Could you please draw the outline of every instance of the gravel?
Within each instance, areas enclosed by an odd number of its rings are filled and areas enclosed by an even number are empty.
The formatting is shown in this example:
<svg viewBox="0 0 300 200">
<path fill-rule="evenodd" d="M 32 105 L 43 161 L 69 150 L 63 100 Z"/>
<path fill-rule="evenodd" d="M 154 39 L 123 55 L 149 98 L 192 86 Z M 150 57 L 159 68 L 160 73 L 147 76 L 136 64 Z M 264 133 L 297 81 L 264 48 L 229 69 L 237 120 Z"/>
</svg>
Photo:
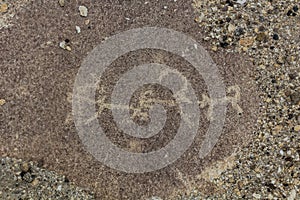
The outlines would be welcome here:
<svg viewBox="0 0 300 200">
<path fill-rule="evenodd" d="M 72 183 L 64 176 L 58 175 L 53 172 L 42 169 L 37 166 L 37 164 L 9 158 L 0 158 L 0 199 L 67 199 L 94 199 L 93 194 L 81 188 L 77 187 Z"/>
<path fill-rule="evenodd" d="M 300 24 L 298 8 L 299 1 L 281 1 L 277 0 L 263 1 L 249 0 L 242 4 L 229 0 L 225 1 L 213 0 L 196 0 L 194 4 L 195 8 L 199 13 L 199 17 L 195 19 L 201 26 L 205 28 L 206 36 L 205 40 L 210 42 L 214 50 L 229 52 L 238 52 L 251 58 L 256 68 L 256 75 L 255 79 L 261 93 L 261 100 L 260 109 L 262 114 L 258 117 L 256 130 L 253 134 L 253 141 L 235 157 L 235 167 L 226 171 L 212 182 L 220 188 L 220 193 L 208 196 L 199 192 L 180 197 L 183 199 L 291 199 L 300 199 L 300 136 L 299 132 L 300 104 L 300 76 L 299 59 L 300 39 L 299 34 Z"/>
</svg>

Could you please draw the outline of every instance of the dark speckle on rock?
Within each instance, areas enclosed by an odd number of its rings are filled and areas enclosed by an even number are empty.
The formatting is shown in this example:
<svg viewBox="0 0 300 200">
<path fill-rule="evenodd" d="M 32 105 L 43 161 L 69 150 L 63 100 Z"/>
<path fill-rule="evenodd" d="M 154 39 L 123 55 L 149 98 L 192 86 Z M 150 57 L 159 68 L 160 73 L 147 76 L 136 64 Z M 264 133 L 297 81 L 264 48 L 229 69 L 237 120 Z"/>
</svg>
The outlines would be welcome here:
<svg viewBox="0 0 300 200">
<path fill-rule="evenodd" d="M 244 34 L 244 29 L 242 27 L 238 27 L 235 31 L 235 35 L 238 36 L 240 36 Z"/>
<path fill-rule="evenodd" d="M 298 11 L 298 6 L 296 5 L 294 6 L 293 7 L 293 11 L 296 12 Z"/>
<path fill-rule="evenodd" d="M 292 10 L 288 10 L 287 15 L 287 16 L 291 16 L 293 12 Z"/>
<path fill-rule="evenodd" d="M 275 40 L 279 40 L 279 35 L 275 33 L 273 36 L 274 41 Z"/>
</svg>

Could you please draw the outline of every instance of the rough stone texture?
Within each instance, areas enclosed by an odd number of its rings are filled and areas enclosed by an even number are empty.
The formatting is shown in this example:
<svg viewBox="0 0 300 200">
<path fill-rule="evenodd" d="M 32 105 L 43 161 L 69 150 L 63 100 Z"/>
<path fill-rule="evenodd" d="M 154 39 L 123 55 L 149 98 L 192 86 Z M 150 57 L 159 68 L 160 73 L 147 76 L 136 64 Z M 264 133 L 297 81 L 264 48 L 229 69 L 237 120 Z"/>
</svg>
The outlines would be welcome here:
<svg viewBox="0 0 300 200">
<path fill-rule="evenodd" d="M 240 149 L 251 139 L 253 127 L 258 108 L 257 97 L 259 95 L 252 79 L 253 66 L 245 57 L 235 53 L 227 53 L 223 51 L 213 52 L 201 33 L 202 29 L 194 20 L 195 16 L 191 1 L 159 1 L 103 1 L 99 2 L 83 1 L 66 1 L 62 8 L 57 1 L 41 1 L 31 2 L 18 12 L 12 26 L 1 30 L 0 41 L 1 58 L 0 81 L 0 97 L 4 99 L 6 103 L 0 107 L 1 120 L 0 127 L 0 155 L 36 161 L 43 167 L 64 175 L 70 180 L 83 187 L 87 187 L 94 191 L 98 199 L 138 199 L 156 196 L 166 199 L 173 198 L 178 192 L 189 192 L 195 187 L 207 194 L 212 194 L 217 188 L 200 176 L 202 170 L 217 161 L 226 158 Z M 86 152 L 79 139 L 71 115 L 72 108 L 71 101 L 74 80 L 81 62 L 92 49 L 107 37 L 122 31 L 143 26 L 153 26 L 171 28 L 192 36 L 208 50 L 212 58 L 218 65 L 227 88 L 237 85 L 241 91 L 241 100 L 237 103 L 243 110 L 242 115 L 237 115 L 237 108 L 228 105 L 228 113 L 224 130 L 219 142 L 209 156 L 202 160 L 197 157 L 197 152 L 208 124 L 205 114 L 201 119 L 202 126 L 199 130 L 199 135 L 192 146 L 178 161 L 164 169 L 155 172 L 143 174 L 128 174 L 110 169 L 99 162 Z M 127 71 L 131 65 L 143 63 L 148 60 L 168 64 L 183 72 L 197 90 L 200 99 L 202 93 L 206 93 L 206 88 L 200 75 L 195 73 L 190 65 L 181 59 L 162 51 L 141 50 L 115 60 L 104 81 L 105 91 L 109 95 L 109 88 L 122 72 Z M 99 115 L 99 120 L 105 127 L 110 134 L 111 140 L 124 148 L 131 148 L 128 138 L 121 135 L 111 121 L 111 114 L 107 111 Z M 156 140 L 145 142 L 145 149 L 152 150 L 159 147 L 171 138 L 174 126 L 171 122 L 165 129 L 165 133 L 168 137 L 163 139 L 158 143 L 152 143 Z M 88 17 L 82 18 L 78 12 L 79 5 L 84 5 L 89 8 Z M 70 48 L 68 52 L 58 46 L 63 40 Z M 81 27 L 81 33 L 77 34 L 75 29 L 76 25 Z M 202 110 L 207 113 L 207 106 Z M 230 97 L 235 93 L 228 93 Z"/>
<path fill-rule="evenodd" d="M 299 58 L 300 42 L 299 38 L 300 22 L 298 7 L 300 1 L 282 1 L 278 0 L 266 1 L 248 0 L 242 5 L 234 1 L 197 0 L 194 4 L 198 13 L 196 20 L 205 29 L 207 41 L 211 42 L 211 48 L 222 48 L 229 52 L 244 52 L 243 54 L 251 58 L 255 67 L 255 79 L 261 93 L 261 102 L 260 106 L 261 114 L 258 119 L 255 134 L 250 144 L 237 154 L 234 160 L 237 165 L 223 173 L 212 182 L 224 191 L 211 195 L 204 195 L 197 192 L 191 195 L 187 199 L 199 198 L 204 199 L 299 199 L 300 195 L 299 169 L 300 165 L 299 158 L 300 154 L 299 143 L 299 93 L 300 83 Z M 251 42 L 246 42 L 251 38 Z"/>
<path fill-rule="evenodd" d="M 3 199 L 94 199 L 93 195 L 89 192 L 75 186 L 74 184 L 70 183 L 68 179 L 64 177 L 40 168 L 36 165 L 37 163 L 30 162 L 26 162 L 19 160 L 7 158 L 2 158 L 0 161 L 0 198 Z"/>
</svg>

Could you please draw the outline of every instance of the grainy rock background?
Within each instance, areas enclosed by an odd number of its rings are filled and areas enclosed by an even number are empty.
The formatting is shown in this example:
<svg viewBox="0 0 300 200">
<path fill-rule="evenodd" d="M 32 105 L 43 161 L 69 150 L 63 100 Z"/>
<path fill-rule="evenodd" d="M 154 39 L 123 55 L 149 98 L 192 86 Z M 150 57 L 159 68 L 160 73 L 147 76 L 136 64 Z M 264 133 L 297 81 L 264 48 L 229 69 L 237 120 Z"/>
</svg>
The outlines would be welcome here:
<svg viewBox="0 0 300 200">
<path fill-rule="evenodd" d="M 195 11 L 191 8 L 192 2 L 180 0 L 167 2 L 155 1 L 110 2 L 66 1 L 51 2 L 37 1 L 8 1 L 1 1 L 0 14 L 1 84 L 0 95 L 1 123 L 0 156 L 7 156 L 33 160 L 41 167 L 66 175 L 69 179 L 84 188 L 88 187 L 96 192 L 96 198 L 109 199 L 125 199 L 155 196 L 165 199 L 177 197 L 184 199 L 299 199 L 300 143 L 300 86 L 299 53 L 300 43 L 299 30 L 300 24 L 298 7 L 300 1 L 258 1 L 254 0 L 240 1 L 227 0 L 222 1 L 198 0 L 194 2 Z M 242 85 L 242 99 L 240 105 L 246 111 L 242 117 L 236 118 L 234 109 L 230 108 L 229 114 L 234 118 L 226 130 L 231 130 L 231 138 L 236 138 L 236 133 L 242 133 L 248 138 L 246 142 L 233 140 L 226 134 L 217 150 L 227 149 L 221 157 L 210 157 L 195 174 L 191 175 L 182 170 L 178 172 L 175 165 L 162 173 L 154 174 L 154 179 L 174 181 L 174 185 L 168 183 L 152 182 L 160 187 L 152 188 L 146 182 L 141 188 L 129 184 L 142 183 L 144 179 L 126 175 L 105 168 L 82 150 L 72 123 L 70 100 L 73 79 L 82 59 L 95 45 L 114 33 L 143 25 L 161 26 L 172 28 L 189 34 L 201 42 L 220 66 L 227 86 Z M 3 157 L 0 178 L 0 194 L 5 198 L 36 197 L 43 194 L 45 198 L 75 198 L 90 199 L 89 193 L 66 182 L 64 177 L 38 168 L 33 164 L 28 164 L 32 170 L 29 174 L 21 161 Z M 261 108 L 257 124 L 254 120 L 256 108 L 255 104 Z M 238 150 L 231 152 L 226 147 L 227 143 Z M 159 60 L 154 52 L 147 58 Z M 241 72 L 239 76 L 234 76 L 237 69 Z M 89 9 L 78 8 L 84 5 Z M 259 94 L 260 100 L 258 104 L 257 98 Z M 244 147 L 250 139 L 251 143 Z M 252 126 L 256 125 L 255 132 Z M 145 177 L 151 179 L 151 175 Z"/>
</svg>

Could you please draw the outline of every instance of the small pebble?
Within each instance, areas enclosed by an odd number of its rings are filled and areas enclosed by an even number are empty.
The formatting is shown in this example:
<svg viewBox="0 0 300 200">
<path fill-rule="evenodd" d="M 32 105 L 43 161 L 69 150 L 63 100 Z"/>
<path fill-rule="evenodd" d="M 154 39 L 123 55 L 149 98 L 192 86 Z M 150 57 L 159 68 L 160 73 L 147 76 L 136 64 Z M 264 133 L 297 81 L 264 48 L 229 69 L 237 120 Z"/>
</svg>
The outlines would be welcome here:
<svg viewBox="0 0 300 200">
<path fill-rule="evenodd" d="M 28 172 L 30 168 L 29 163 L 28 162 L 24 162 L 23 164 L 22 162 L 21 169 L 23 172 Z"/>
<path fill-rule="evenodd" d="M 2 106 L 6 103 L 5 99 L 0 99 L 0 106 Z"/>
<path fill-rule="evenodd" d="M 282 150 L 281 149 L 279 153 L 281 153 L 279 154 L 283 156 L 284 155 L 284 151 Z"/>
<path fill-rule="evenodd" d="M 62 185 L 59 185 L 57 188 L 58 191 L 61 191 L 62 189 Z"/>
<path fill-rule="evenodd" d="M 292 200 L 296 199 L 296 190 L 294 189 L 290 192 L 290 196 L 286 199 L 288 200 Z"/>
<path fill-rule="evenodd" d="M 212 49 L 213 51 L 217 51 L 218 47 L 217 46 L 213 46 Z"/>
<path fill-rule="evenodd" d="M 290 10 L 287 12 L 287 16 L 291 16 L 293 12 L 294 11 Z"/>
<path fill-rule="evenodd" d="M 295 91 L 297 92 L 294 92 L 290 95 L 291 103 L 295 105 L 299 105 L 300 103 L 300 92 L 299 91 Z"/>
<path fill-rule="evenodd" d="M 234 25 L 230 24 L 229 23 L 228 30 L 230 33 L 234 31 L 236 28 Z"/>
<path fill-rule="evenodd" d="M 79 33 L 81 32 L 81 28 L 79 26 L 75 26 L 76 32 Z"/>
<path fill-rule="evenodd" d="M 152 197 L 146 200 L 162 200 L 162 198 L 155 196 Z"/>
<path fill-rule="evenodd" d="M 274 40 L 279 40 L 279 35 L 278 34 L 274 34 L 273 37 Z"/>
<path fill-rule="evenodd" d="M 58 0 L 59 5 L 62 7 L 66 6 L 65 5 L 65 1 L 63 0 Z"/>
<path fill-rule="evenodd" d="M 259 194 L 254 193 L 252 196 L 257 199 L 260 199 L 261 197 L 261 195 Z"/>
<path fill-rule="evenodd" d="M 248 1 L 246 0 L 237 0 L 237 4 L 238 3 L 242 5 L 243 5 Z"/>
<path fill-rule="evenodd" d="M 267 35 L 265 33 L 261 32 L 262 33 L 258 33 L 256 37 L 256 40 L 260 42 L 262 42 L 265 41 L 263 42 L 267 41 Z"/>
<path fill-rule="evenodd" d="M 240 36 L 244 34 L 244 29 L 240 27 L 239 27 L 235 30 L 235 34 L 236 36 Z"/>
<path fill-rule="evenodd" d="M 83 6 L 79 6 L 79 11 L 81 16 L 83 17 L 87 17 L 88 13 L 88 11 L 87 7 Z"/>
<path fill-rule="evenodd" d="M 240 39 L 239 44 L 242 46 L 247 47 L 252 46 L 252 45 L 254 41 L 253 37 L 246 37 L 248 38 L 244 38 Z"/>
<path fill-rule="evenodd" d="M 66 51 L 71 51 L 71 47 L 67 45 L 67 42 L 65 41 L 61 41 L 63 42 L 60 42 L 59 46 L 63 49 L 68 50 Z"/>
<path fill-rule="evenodd" d="M 39 184 L 39 180 L 37 178 L 35 179 L 31 182 L 32 186 L 37 186 Z"/>
<path fill-rule="evenodd" d="M 6 3 L 2 4 L 0 6 L 0 13 L 6 13 L 8 10 L 8 4 Z"/>
</svg>

